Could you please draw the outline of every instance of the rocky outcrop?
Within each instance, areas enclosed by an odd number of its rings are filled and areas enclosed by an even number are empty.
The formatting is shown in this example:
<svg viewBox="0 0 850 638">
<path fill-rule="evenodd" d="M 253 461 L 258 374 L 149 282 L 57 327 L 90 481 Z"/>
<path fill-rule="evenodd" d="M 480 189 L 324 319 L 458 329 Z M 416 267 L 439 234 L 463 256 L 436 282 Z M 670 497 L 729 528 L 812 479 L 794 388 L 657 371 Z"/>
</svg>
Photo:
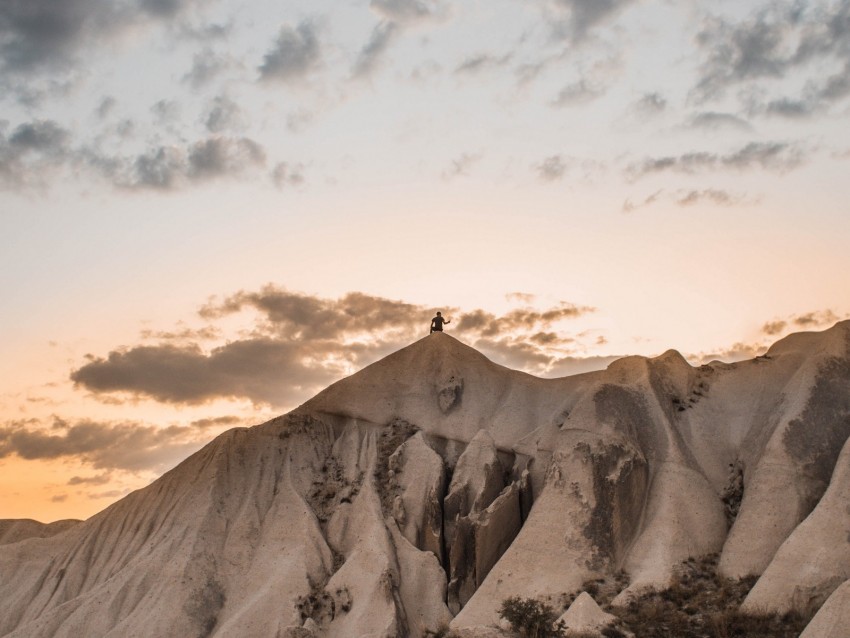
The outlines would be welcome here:
<svg viewBox="0 0 850 638">
<path fill-rule="evenodd" d="M 146 488 L 133 493 L 85 522 L 51 525 L 0 523 L 0 637 L 131 636 L 425 636 L 450 626 L 460 635 L 504 635 L 496 625 L 499 606 L 508 596 L 535 597 L 557 606 L 591 578 L 612 584 L 615 605 L 646 589 L 666 587 L 684 559 L 720 553 L 719 569 L 725 576 L 760 575 L 743 609 L 781 611 L 826 602 L 803 636 L 835 638 L 846 624 L 850 474 L 850 323 L 842 322 L 827 332 L 791 335 L 753 361 L 692 367 L 674 350 L 655 358 L 627 357 L 601 371 L 559 379 L 539 379 L 498 366 L 444 333 L 434 334 L 337 383 L 291 413 L 254 428 L 230 430 Z"/>
<path fill-rule="evenodd" d="M 0 519 L 0 545 L 9 544 L 32 538 L 46 538 L 63 532 L 82 522 L 74 519 L 61 520 L 46 524 L 30 519 Z"/>
<path fill-rule="evenodd" d="M 611 614 L 604 612 L 587 592 L 581 592 L 566 611 L 560 617 L 558 621 L 563 623 L 568 636 L 574 634 L 579 634 L 583 636 L 593 635 L 602 636 L 601 630 L 616 623 L 618 619 Z"/>
<path fill-rule="evenodd" d="M 443 496 L 445 492 L 445 470 L 443 460 L 425 441 L 420 431 L 405 442 L 390 456 L 389 465 L 392 475 L 392 487 L 396 492 L 393 502 L 393 516 L 399 528 L 407 540 L 418 549 L 432 552 L 441 564 L 444 558 L 443 537 Z"/>
<path fill-rule="evenodd" d="M 773 559 L 744 602 L 743 610 L 785 613 L 795 608 L 806 609 L 820 606 L 838 586 L 850 578 L 850 478 L 850 440 L 849 438 L 838 460 L 828 489 L 810 515 L 794 530 L 780 547 Z"/>
<path fill-rule="evenodd" d="M 844 638 L 850 626 L 850 580 L 846 581 L 833 592 L 808 625 L 799 638 Z"/>
<path fill-rule="evenodd" d="M 622 443 L 610 444 L 583 430 L 565 431 L 558 451 L 553 455 L 544 486 L 519 534 L 466 605 L 451 623 L 453 627 L 491 624 L 498 620 L 496 612 L 499 602 L 511 596 L 544 598 L 553 597 L 579 588 L 584 581 L 613 568 L 616 563 L 616 547 L 626 547 L 637 529 L 640 507 L 635 507 L 636 497 L 645 491 L 646 463 L 634 447 Z"/>
</svg>

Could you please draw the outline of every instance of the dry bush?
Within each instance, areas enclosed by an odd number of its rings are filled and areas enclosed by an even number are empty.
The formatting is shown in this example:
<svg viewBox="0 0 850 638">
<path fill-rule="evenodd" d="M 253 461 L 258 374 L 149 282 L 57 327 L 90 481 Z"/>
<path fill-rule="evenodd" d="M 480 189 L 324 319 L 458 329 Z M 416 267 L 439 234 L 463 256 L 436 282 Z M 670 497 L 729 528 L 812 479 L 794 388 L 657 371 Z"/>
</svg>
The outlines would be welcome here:
<svg viewBox="0 0 850 638">
<path fill-rule="evenodd" d="M 691 559 L 682 564 L 671 584 L 666 589 L 649 591 L 633 599 L 626 607 L 608 609 L 622 620 L 625 627 L 641 638 L 797 638 L 814 613 L 813 609 L 781 615 L 775 614 L 744 614 L 738 609 L 757 578 L 749 577 L 739 580 L 726 579 L 716 573 L 716 554 L 699 560 Z"/>
<path fill-rule="evenodd" d="M 498 614 L 508 621 L 514 631 L 527 638 L 565 638 L 564 623 L 557 620 L 558 616 L 554 610 L 548 605 L 532 598 L 509 597 L 503 601 Z"/>
</svg>

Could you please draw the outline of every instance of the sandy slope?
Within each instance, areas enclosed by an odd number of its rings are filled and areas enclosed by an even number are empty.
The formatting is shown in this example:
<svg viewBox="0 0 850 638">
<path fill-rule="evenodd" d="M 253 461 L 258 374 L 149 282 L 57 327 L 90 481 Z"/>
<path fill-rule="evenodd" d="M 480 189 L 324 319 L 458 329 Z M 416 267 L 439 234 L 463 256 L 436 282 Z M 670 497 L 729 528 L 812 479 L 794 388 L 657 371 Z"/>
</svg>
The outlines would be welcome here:
<svg viewBox="0 0 850 638">
<path fill-rule="evenodd" d="M 501 367 L 446 334 L 435 333 L 329 387 L 291 414 L 253 428 L 230 430 L 155 482 L 86 521 L 49 536 L 4 523 L 0 531 L 0 636 L 421 636 L 444 625 L 470 627 L 495 623 L 497 606 L 510 594 L 557 599 L 592 577 L 626 570 L 631 582 L 618 601 L 642 588 L 666 584 L 678 563 L 688 557 L 721 552 L 720 567 L 727 575 L 763 574 L 745 605 L 780 612 L 801 601 L 819 605 L 850 575 L 847 530 L 848 452 L 838 455 L 850 435 L 850 322 L 823 332 L 791 335 L 755 361 L 692 367 L 674 350 L 654 359 L 627 357 L 598 372 L 547 381 Z M 818 569 L 800 569 L 808 556 L 817 556 Z"/>
</svg>

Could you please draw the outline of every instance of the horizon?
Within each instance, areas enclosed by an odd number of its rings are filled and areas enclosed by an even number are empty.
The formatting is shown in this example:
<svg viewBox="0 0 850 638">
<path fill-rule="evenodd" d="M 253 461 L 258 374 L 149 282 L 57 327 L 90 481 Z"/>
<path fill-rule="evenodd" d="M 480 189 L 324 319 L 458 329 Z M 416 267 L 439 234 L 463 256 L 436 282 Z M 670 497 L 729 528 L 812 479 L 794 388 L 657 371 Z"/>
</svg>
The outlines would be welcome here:
<svg viewBox="0 0 850 638">
<path fill-rule="evenodd" d="M 235 427 L 253 427 L 290 412 L 328 387 L 432 336 L 425 334 L 405 343 L 397 343 L 395 348 L 374 360 L 366 360 L 359 367 L 331 380 L 291 406 L 276 411 L 272 407 L 270 412 L 256 411 L 257 417 L 248 416 L 239 418 L 228 415 L 195 420 L 187 426 L 169 425 L 162 430 L 167 436 L 157 440 L 156 424 L 139 422 L 129 428 L 112 424 L 114 440 L 100 450 L 94 449 L 75 455 L 73 441 L 76 431 L 85 437 L 91 435 L 95 421 L 85 420 L 72 424 L 53 417 L 53 435 L 39 440 L 29 432 L 30 438 L 16 441 L 6 431 L 0 441 L 1 458 L 7 458 L 14 453 L 22 462 L 15 471 L 20 471 L 21 467 L 42 465 L 44 459 L 51 461 L 58 456 L 67 471 L 85 472 L 97 467 L 98 459 L 92 453 L 103 452 L 115 455 L 118 462 L 111 471 L 117 474 L 121 472 L 120 462 L 139 450 L 115 449 L 120 446 L 143 442 L 146 448 L 140 451 L 154 469 L 147 471 L 129 471 L 136 485 L 106 495 L 110 502 L 96 509 L 74 506 L 88 515 L 78 517 L 67 516 L 46 520 L 32 516 L 1 516 L 0 520 L 17 519 L 31 519 L 44 523 L 76 518 L 85 519 L 96 514 L 133 491 L 146 487 L 163 474 L 179 465 L 190 456 L 225 432 Z M 750 357 L 741 357 L 737 351 L 732 359 L 723 361 L 710 355 L 687 355 L 674 348 L 648 355 L 628 354 L 609 357 L 588 357 L 586 361 L 579 359 L 572 363 L 576 366 L 575 371 L 562 375 L 539 374 L 500 363 L 500 353 L 482 351 L 447 331 L 441 333 L 486 357 L 490 362 L 540 378 L 561 378 L 582 374 L 603 371 L 611 364 L 625 357 L 638 356 L 650 359 L 659 357 L 669 352 L 676 352 L 692 367 L 720 363 L 725 365 L 748 361 L 763 356 L 770 348 L 791 335 L 828 331 L 847 321 L 846 318 L 820 330 L 801 330 L 788 333 L 753 352 Z M 89 480 L 72 477 L 65 485 L 74 486 L 90 483 L 96 486 L 104 484 L 102 473 Z M 48 454 L 27 456 L 40 445 L 49 450 Z M 40 503 L 25 502 L 22 507 L 36 510 L 45 507 Z M 138 397 L 130 398 L 125 394 L 124 404 L 138 401 Z M 64 445 L 70 448 L 69 452 L 53 454 Z M 55 484 L 47 483 L 47 489 L 55 489 Z M 52 498 L 51 503 L 63 503 L 65 499 L 58 501 Z M 204 410 L 208 404 L 204 403 L 199 409 Z M 173 444 L 170 438 L 177 439 L 177 445 Z M 57 436 L 56 429 L 63 431 Z M 137 436 L 140 429 L 143 436 Z"/>
<path fill-rule="evenodd" d="M 47 0 L 0 6 L 0 286 L 4 356 L 0 361 L 0 518 L 85 518 L 158 477 L 226 428 L 254 424 L 290 409 L 331 383 L 424 334 L 436 309 L 452 320 L 447 330 L 501 365 L 545 377 L 603 368 L 614 358 L 679 350 L 691 363 L 752 358 L 789 332 L 823 329 L 850 317 L 848 166 L 850 159 L 850 5 L 845 1 L 696 3 L 681 7 L 658 1 L 496 0 L 488 5 L 450 0 L 362 0 L 353 3 L 196 0 L 70 0 L 60 9 Z"/>
</svg>

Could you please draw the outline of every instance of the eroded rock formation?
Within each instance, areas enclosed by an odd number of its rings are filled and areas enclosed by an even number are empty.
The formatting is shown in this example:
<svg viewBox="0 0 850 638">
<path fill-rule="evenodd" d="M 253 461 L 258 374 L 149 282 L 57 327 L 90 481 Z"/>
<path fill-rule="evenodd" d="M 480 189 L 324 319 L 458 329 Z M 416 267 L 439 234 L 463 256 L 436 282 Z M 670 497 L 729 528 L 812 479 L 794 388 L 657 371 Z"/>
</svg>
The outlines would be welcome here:
<svg viewBox="0 0 850 638">
<path fill-rule="evenodd" d="M 560 379 L 540 379 L 499 366 L 446 334 L 436 333 L 331 386 L 290 414 L 253 428 L 230 430 L 146 488 L 133 493 L 85 522 L 43 525 L 13 522 L 0 523 L 0 636 L 35 638 L 53 636 L 425 636 L 449 624 L 469 635 L 501 635 L 496 611 L 507 596 L 536 597 L 554 604 L 587 581 L 625 572 L 629 579 L 614 601 L 623 604 L 642 589 L 667 585 L 684 559 L 719 553 L 719 569 L 727 576 L 759 575 L 743 609 L 783 612 L 797 605 L 823 605 L 804 637 L 833 637 L 846 605 L 850 560 L 848 495 L 850 486 L 850 323 L 844 322 L 825 332 L 793 334 L 753 361 L 692 367 L 674 350 L 653 359 L 628 356 L 604 370 Z"/>
</svg>

